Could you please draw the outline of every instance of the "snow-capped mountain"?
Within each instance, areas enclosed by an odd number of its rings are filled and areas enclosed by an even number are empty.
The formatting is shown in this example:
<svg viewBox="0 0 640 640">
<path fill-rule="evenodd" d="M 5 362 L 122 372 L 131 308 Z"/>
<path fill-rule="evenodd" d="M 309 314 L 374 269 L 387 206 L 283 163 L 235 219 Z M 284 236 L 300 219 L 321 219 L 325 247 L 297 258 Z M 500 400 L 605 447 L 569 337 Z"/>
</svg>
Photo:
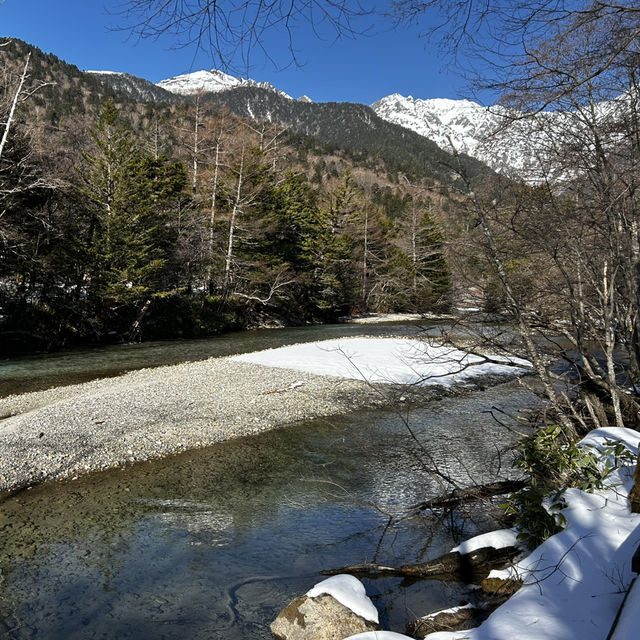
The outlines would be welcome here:
<svg viewBox="0 0 640 640">
<path fill-rule="evenodd" d="M 383 98 L 372 105 L 373 110 L 381 117 L 386 120 L 412 130 L 434 141 L 445 151 L 466 153 L 482 161 L 501 173 L 514 173 L 521 174 L 531 163 L 530 153 L 531 149 L 530 130 L 524 135 L 524 126 L 510 127 L 508 133 L 504 130 L 505 123 L 512 123 L 516 115 L 501 106 L 484 107 L 469 100 L 434 99 L 424 100 L 394 94 Z"/>
<path fill-rule="evenodd" d="M 501 114 L 495 112 L 495 108 L 486 108 L 476 103 L 466 100 L 436 99 L 423 100 L 406 97 L 396 93 L 383 98 L 371 105 L 380 117 L 415 131 L 420 134 L 433 140 L 442 148 L 471 154 L 475 152 L 484 137 L 495 129 Z"/>
<path fill-rule="evenodd" d="M 557 119 L 554 113 L 543 112 L 530 119 L 522 119 L 522 114 L 500 106 L 484 107 L 469 100 L 430 99 L 423 100 L 406 97 L 396 93 L 375 102 L 371 107 L 383 119 L 411 130 L 432 140 L 445 151 L 465 153 L 486 163 L 493 169 L 507 175 L 517 176 L 535 182 L 546 169 L 544 149 L 549 146 L 548 133 L 553 120 Z"/>
<path fill-rule="evenodd" d="M 287 98 L 292 99 L 289 95 L 277 89 L 267 82 L 257 82 L 251 79 L 237 78 L 218 70 L 203 70 L 178 76 L 160 81 L 157 86 L 172 93 L 187 96 L 202 92 L 207 93 L 217 93 L 244 86 L 257 87 L 275 92 Z"/>
<path fill-rule="evenodd" d="M 522 112 L 500 106 L 485 107 L 467 100 L 430 99 L 422 100 L 395 94 L 386 97 L 373 104 L 372 108 L 381 118 L 414 131 L 432 140 L 444 150 L 467 153 L 501 173 L 535 183 L 545 179 L 565 179 L 581 170 L 575 166 L 575 154 L 573 164 L 564 165 L 562 148 L 583 149 L 585 167 L 594 160 L 588 157 L 593 139 L 588 125 L 595 120 L 603 130 L 612 132 L 602 144 L 611 145 L 612 150 L 622 154 L 624 146 L 615 132 L 617 123 L 622 122 L 630 110 L 630 103 L 637 99 L 627 92 L 611 100 L 566 111 L 543 111 L 525 116 Z"/>
</svg>

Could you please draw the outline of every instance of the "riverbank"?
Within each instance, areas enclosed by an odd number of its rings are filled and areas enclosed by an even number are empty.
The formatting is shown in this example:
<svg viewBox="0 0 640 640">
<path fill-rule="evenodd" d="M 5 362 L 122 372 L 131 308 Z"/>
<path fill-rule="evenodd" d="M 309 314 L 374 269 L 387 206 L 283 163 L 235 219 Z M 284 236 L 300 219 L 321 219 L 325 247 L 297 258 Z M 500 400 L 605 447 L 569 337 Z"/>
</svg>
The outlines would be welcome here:
<svg viewBox="0 0 640 640">
<path fill-rule="evenodd" d="M 375 388 L 362 381 L 332 378 L 234 361 L 227 357 L 133 372 L 120 377 L 4 398 L 0 402 L 0 449 L 0 492 L 11 491 L 48 480 L 65 478 L 92 471 L 121 466 L 137 461 L 161 457 L 272 429 L 299 421 L 349 412 L 358 408 L 382 406 L 387 401 Z"/>
<path fill-rule="evenodd" d="M 462 352 L 405 339 L 352 338 L 337 342 L 327 341 L 266 351 L 248 356 L 214 358 L 204 361 L 137 371 L 118 377 L 0 399 L 0 492 L 8 492 L 54 479 L 60 479 L 198 448 L 311 419 L 342 414 L 358 409 L 403 405 L 458 391 L 444 388 L 471 382 L 477 377 L 513 375 L 522 371 L 503 362 L 468 361 Z M 300 352 L 305 366 L 300 371 Z M 422 380 L 404 377 L 404 373 Z M 418 364 L 426 368 L 419 372 Z"/>
</svg>

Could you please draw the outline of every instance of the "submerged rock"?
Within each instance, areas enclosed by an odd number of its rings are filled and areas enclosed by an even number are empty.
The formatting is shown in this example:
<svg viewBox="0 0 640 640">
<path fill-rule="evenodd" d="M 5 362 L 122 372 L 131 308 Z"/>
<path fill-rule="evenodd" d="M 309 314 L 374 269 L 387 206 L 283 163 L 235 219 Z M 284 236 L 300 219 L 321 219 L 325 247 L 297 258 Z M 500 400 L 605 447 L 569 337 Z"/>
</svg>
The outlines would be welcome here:
<svg viewBox="0 0 640 640">
<path fill-rule="evenodd" d="M 356 634 L 381 629 L 379 625 L 358 615 L 329 595 L 323 595 L 313 598 L 304 595 L 293 600 L 279 615 L 270 627 L 272 632 L 278 640 L 342 640 Z"/>
</svg>

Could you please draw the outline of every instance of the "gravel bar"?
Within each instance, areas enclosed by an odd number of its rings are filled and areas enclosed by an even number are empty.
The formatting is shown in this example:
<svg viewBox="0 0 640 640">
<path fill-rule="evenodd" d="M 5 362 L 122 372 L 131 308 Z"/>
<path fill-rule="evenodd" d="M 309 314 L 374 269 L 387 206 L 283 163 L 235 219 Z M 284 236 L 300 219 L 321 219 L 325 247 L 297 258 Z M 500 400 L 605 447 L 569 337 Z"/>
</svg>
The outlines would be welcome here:
<svg viewBox="0 0 640 640">
<path fill-rule="evenodd" d="M 122 376 L 0 399 L 0 493 L 10 492 L 54 479 L 60 479 L 207 446 L 229 439 L 253 434 L 313 418 L 342 414 L 360 408 L 389 405 L 391 391 L 388 384 L 373 386 L 361 382 L 239 362 L 223 357 L 197 362 L 136 371 Z"/>
</svg>

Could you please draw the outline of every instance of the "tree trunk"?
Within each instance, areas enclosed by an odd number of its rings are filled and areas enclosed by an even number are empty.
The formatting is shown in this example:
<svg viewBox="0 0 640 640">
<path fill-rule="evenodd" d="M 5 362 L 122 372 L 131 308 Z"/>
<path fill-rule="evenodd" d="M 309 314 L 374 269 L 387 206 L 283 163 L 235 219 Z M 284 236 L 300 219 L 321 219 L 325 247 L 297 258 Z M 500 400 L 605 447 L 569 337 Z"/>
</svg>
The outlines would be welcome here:
<svg viewBox="0 0 640 640">
<path fill-rule="evenodd" d="M 238 173 L 236 193 L 229 223 L 229 229 L 222 290 L 223 292 L 223 298 L 227 298 L 231 277 L 231 266 L 233 257 L 236 220 L 237 215 L 240 207 L 243 181 L 244 163 L 244 146 L 241 155 L 240 165 Z"/>
<path fill-rule="evenodd" d="M 212 267 L 214 240 L 214 227 L 216 214 L 219 168 L 220 139 L 216 141 L 215 153 L 214 176 L 213 181 L 211 202 L 209 222 L 208 253 L 208 264 L 206 274 L 206 285 L 209 292 L 212 293 Z"/>
<path fill-rule="evenodd" d="M 30 61 L 31 53 L 29 53 L 26 60 L 16 93 L 14 95 L 2 138 L 0 141 L 0 159 L 1 159 L 7 142 L 11 126 L 14 119 L 16 109 L 27 74 Z"/>
</svg>

